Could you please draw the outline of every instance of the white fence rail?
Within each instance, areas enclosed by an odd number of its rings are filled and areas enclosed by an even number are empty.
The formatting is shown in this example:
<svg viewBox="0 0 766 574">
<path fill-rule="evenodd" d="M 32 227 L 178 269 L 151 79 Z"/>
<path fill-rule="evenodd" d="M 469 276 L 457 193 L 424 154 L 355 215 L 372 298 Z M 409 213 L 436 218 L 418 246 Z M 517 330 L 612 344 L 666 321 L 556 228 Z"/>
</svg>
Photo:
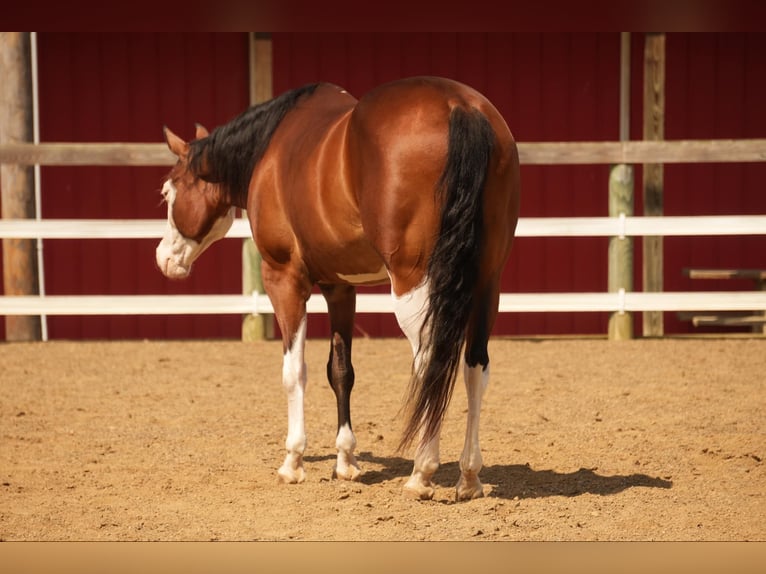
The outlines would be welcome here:
<svg viewBox="0 0 766 574">
<path fill-rule="evenodd" d="M 113 296 L 0 296 L 0 315 L 127 315 L 230 314 L 272 314 L 273 309 L 267 296 L 261 294 L 245 295 L 147 295 Z M 553 293 L 501 294 L 500 312 L 622 312 L 645 311 L 746 311 L 766 309 L 766 292 L 679 292 L 649 293 L 620 291 L 616 293 Z M 518 225 L 517 237 L 558 237 L 633 236 L 651 235 L 678 236 L 766 235 L 766 216 L 748 216 L 543 218 L 521 218 Z M 160 238 L 166 222 L 162 220 L 1 220 L 0 237 L 62 239 L 113 239 Z M 357 313 L 380 313 L 393 311 L 393 301 L 388 294 L 359 294 L 357 304 Z M 250 237 L 248 222 L 238 218 L 227 236 L 231 238 Z M 327 313 L 326 305 L 321 296 L 312 296 L 306 309 L 311 313 Z"/>
<path fill-rule="evenodd" d="M 667 236 L 766 235 L 766 215 L 749 215 L 751 216 L 619 217 L 544 218 L 521 218 L 518 223 L 516 237 L 529 237 Z M 49 219 L 45 220 L 0 220 L 0 238 L 43 239 L 112 239 L 161 238 L 166 224 L 165 220 L 135 220 Z M 237 218 L 226 236 L 230 238 L 244 238 L 252 236 L 248 222 Z"/>
<path fill-rule="evenodd" d="M 71 316 L 128 315 L 252 314 L 273 314 L 273 308 L 267 295 L 254 293 L 253 295 L 151 295 L 109 296 L 0 296 L 0 315 L 67 315 Z M 645 311 L 751 311 L 755 309 L 766 309 L 766 292 L 679 292 L 649 293 L 620 291 L 616 293 L 555 293 L 501 294 L 499 306 L 500 312 L 622 312 Z M 393 312 L 393 298 L 388 294 L 360 294 L 357 298 L 357 313 L 380 313 Z M 327 306 L 321 295 L 312 295 L 306 306 L 309 313 L 327 313 Z"/>
</svg>

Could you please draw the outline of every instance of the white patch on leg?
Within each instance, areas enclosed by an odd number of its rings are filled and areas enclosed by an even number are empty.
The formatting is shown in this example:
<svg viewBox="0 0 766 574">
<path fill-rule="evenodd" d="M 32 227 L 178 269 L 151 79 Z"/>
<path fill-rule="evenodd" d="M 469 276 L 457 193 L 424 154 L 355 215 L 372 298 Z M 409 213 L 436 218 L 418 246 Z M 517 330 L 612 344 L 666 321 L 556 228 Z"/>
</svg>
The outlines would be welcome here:
<svg viewBox="0 0 766 574">
<path fill-rule="evenodd" d="M 393 293 L 395 314 L 400 327 L 410 342 L 413 353 L 415 370 L 419 370 L 421 363 L 427 359 L 420 354 L 420 333 L 428 306 L 429 285 L 427 281 L 399 298 Z M 438 429 L 435 437 L 425 443 L 420 439 L 415 454 L 412 474 L 404 485 L 405 494 L 424 500 L 431 499 L 435 493 L 431 480 L 440 463 L 439 444 L 439 433 Z"/>
<path fill-rule="evenodd" d="M 296 333 L 290 348 L 284 355 L 282 376 L 283 384 L 287 394 L 288 412 L 288 430 L 285 446 L 287 453 L 286 458 L 278 471 L 279 479 L 286 483 L 301 483 L 305 477 L 303 466 L 303 455 L 306 445 L 306 439 L 304 417 L 304 396 L 307 380 L 307 373 L 304 355 L 306 332 L 306 317 L 304 316 Z"/>
<path fill-rule="evenodd" d="M 489 365 L 484 369 L 480 364 L 473 367 L 464 364 L 464 378 L 468 403 L 468 411 L 466 433 L 464 447 L 459 462 L 461 473 L 456 489 L 456 500 L 469 500 L 483 496 L 483 487 L 478 476 L 483 464 L 479 440 L 479 426 L 481 406 L 484 393 L 488 385 L 489 377 Z"/>
<path fill-rule="evenodd" d="M 414 357 L 417 357 L 419 347 L 421 327 L 425 318 L 428 304 L 429 285 L 427 281 L 398 298 L 392 289 L 392 296 L 394 300 L 394 310 L 397 321 L 401 329 L 410 342 Z"/>
<path fill-rule="evenodd" d="M 177 279 L 189 276 L 193 262 L 214 242 L 224 237 L 233 223 L 235 211 L 234 207 L 230 208 L 226 214 L 215 221 L 208 235 L 200 242 L 185 237 L 180 233 L 172 216 L 173 206 L 175 202 L 177 191 L 171 180 L 166 180 L 161 191 L 168 205 L 168 223 L 160 243 L 156 249 L 156 261 L 159 268 L 166 277 Z"/>
<path fill-rule="evenodd" d="M 361 474 L 358 464 L 354 455 L 354 451 L 357 443 L 353 432 L 348 424 L 344 424 L 339 430 L 336 440 L 336 447 L 338 451 L 336 465 L 334 469 L 334 476 L 341 479 L 350 480 L 357 480 Z"/>
</svg>

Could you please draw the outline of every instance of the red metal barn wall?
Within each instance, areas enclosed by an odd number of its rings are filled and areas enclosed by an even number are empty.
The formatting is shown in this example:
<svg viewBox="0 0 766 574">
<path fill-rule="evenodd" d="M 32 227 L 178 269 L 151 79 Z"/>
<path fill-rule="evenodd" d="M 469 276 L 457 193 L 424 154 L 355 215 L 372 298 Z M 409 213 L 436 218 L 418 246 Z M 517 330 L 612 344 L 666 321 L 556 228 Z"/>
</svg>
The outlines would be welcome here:
<svg viewBox="0 0 766 574">
<path fill-rule="evenodd" d="M 287 34 L 273 34 L 274 93 L 320 79 L 337 83 L 359 96 L 382 82 L 416 74 L 447 75 L 477 87 L 497 105 L 519 141 L 617 140 L 620 34 Z M 228 121 L 248 104 L 247 34 L 40 34 L 39 39 L 41 141 L 159 142 L 164 123 L 186 138 L 191 137 L 196 120 L 211 127 Z M 666 137 L 670 139 L 766 137 L 766 34 L 667 34 Z M 55 294 L 239 293 L 241 284 L 240 241 L 219 241 L 197 264 L 190 280 L 169 282 L 154 268 L 154 241 L 148 240 L 45 241 L 46 289 Z M 146 167 L 47 167 L 43 169 L 43 216 L 47 218 L 163 218 L 158 192 L 167 169 Z M 505 292 L 606 291 L 606 238 L 548 239 L 518 238 L 502 281 Z M 665 165 L 665 213 L 669 215 L 766 214 L 765 164 Z M 607 215 L 607 166 L 525 166 L 522 170 L 522 217 Z M 49 317 L 51 338 L 239 338 L 240 317 Z M 749 283 L 689 281 L 680 274 L 683 267 L 763 267 L 766 263 L 766 238 L 665 238 L 665 290 L 749 289 Z M 585 313 L 500 315 L 495 333 L 512 335 L 605 333 L 606 315 Z M 641 139 L 643 35 L 633 34 L 631 138 Z M 393 316 L 366 315 L 358 317 L 358 334 L 400 335 Z M 676 333 L 694 330 L 666 312 L 666 332 Z M 327 320 L 316 315 L 309 321 L 312 336 L 325 336 Z M 641 285 L 641 248 L 637 240 L 635 288 Z M 641 214 L 640 167 L 636 184 L 636 213 Z"/>
<path fill-rule="evenodd" d="M 225 123 L 249 104 L 247 34 L 158 34 L 112 33 L 105 34 L 39 33 L 38 38 L 41 141 L 94 142 L 163 142 L 162 128 L 165 124 L 186 139 L 193 137 L 195 121 L 210 126 Z M 45 287 L 49 295 L 241 293 L 241 243 L 238 239 L 219 242 L 197 263 L 189 280 L 174 282 L 163 277 L 154 264 L 154 251 L 158 240 L 48 240 L 44 241 Z M 164 218 L 167 211 L 158 194 L 169 167 L 89 167 L 43 167 L 42 172 L 42 215 L 46 218 Z M 239 337 L 241 320 L 237 316 L 142 316 L 48 317 L 50 339 L 168 338 Z"/>
<path fill-rule="evenodd" d="M 337 83 L 359 96 L 380 83 L 400 77 L 421 74 L 444 75 L 466 82 L 488 95 L 502 113 L 519 142 L 618 140 L 620 36 L 615 34 L 274 34 L 274 93 L 312 81 L 325 80 Z M 766 137 L 766 34 L 667 34 L 666 139 Z M 606 291 L 607 285 L 607 238 L 521 238 L 517 240 L 503 279 L 504 292 Z M 669 215 L 766 214 L 766 195 L 763 191 L 766 164 L 720 165 L 670 165 L 665 167 L 665 212 Z M 608 166 L 526 166 L 522 168 L 522 217 L 606 216 Z M 683 267 L 763 267 L 766 263 L 766 237 L 732 238 L 669 238 L 665 240 L 665 290 L 748 289 L 752 284 L 690 282 L 681 275 Z M 501 314 L 494 332 L 513 335 L 606 333 L 606 314 L 581 313 Z M 632 34 L 632 140 L 642 138 L 643 34 Z M 384 316 L 359 317 L 360 328 L 369 333 L 391 335 L 398 333 L 394 318 Z M 690 332 L 690 324 L 678 322 L 673 312 L 664 314 L 667 333 Z M 641 241 L 637 240 L 635 287 L 641 289 Z M 640 166 L 636 175 L 636 214 L 642 214 Z M 312 334 L 325 333 L 327 324 L 314 318 Z M 641 314 L 636 315 L 636 334 L 641 334 Z"/>
<path fill-rule="evenodd" d="M 518 141 L 601 140 L 616 139 L 619 95 L 619 34 L 605 35 L 453 34 L 350 34 L 340 35 L 274 34 L 273 39 L 275 93 L 300 84 L 321 79 L 337 83 L 359 97 L 378 84 L 401 77 L 423 74 L 447 76 L 466 83 L 484 93 L 498 107 Z M 600 238 L 546 240 L 518 239 L 503 278 L 503 291 L 584 291 L 605 289 L 607 241 Z M 522 214 L 526 216 L 592 216 L 608 214 L 604 187 L 609 173 L 605 166 L 583 166 L 575 167 L 526 167 L 522 174 Z M 604 333 L 606 327 L 605 318 L 594 315 L 556 314 L 506 314 L 499 317 L 495 332 L 505 334 L 571 333 Z M 357 322 L 366 333 L 390 335 L 398 334 L 395 318 L 388 316 L 363 316 Z M 328 328 L 314 320 L 314 335 Z"/>
<path fill-rule="evenodd" d="M 765 138 L 766 131 L 766 34 L 668 34 L 666 41 L 667 62 L 665 139 L 714 139 Z M 766 214 L 766 162 L 743 164 L 714 164 L 666 165 L 664 169 L 664 213 L 669 216 L 694 215 Z M 719 281 L 691 280 L 681 275 L 684 268 L 766 268 L 766 236 L 671 238 L 664 239 L 664 265 L 665 291 L 750 290 L 755 287 L 751 281 Z M 665 313 L 666 332 L 739 331 L 744 329 L 711 328 L 701 329 L 679 322 L 675 313 Z M 640 117 L 633 113 L 634 137 L 640 138 Z M 640 285 L 641 253 L 638 249 L 636 285 Z M 643 208 L 639 198 L 637 214 Z"/>
</svg>

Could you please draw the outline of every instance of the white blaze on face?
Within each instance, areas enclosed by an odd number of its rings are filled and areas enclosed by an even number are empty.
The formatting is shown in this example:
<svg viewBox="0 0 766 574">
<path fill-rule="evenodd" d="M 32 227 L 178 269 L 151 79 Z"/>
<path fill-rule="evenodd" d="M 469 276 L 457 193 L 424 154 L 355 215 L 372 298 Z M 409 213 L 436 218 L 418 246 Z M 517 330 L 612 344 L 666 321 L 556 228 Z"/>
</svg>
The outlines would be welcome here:
<svg viewBox="0 0 766 574">
<path fill-rule="evenodd" d="M 162 192 L 168 206 L 168 224 L 162 239 L 156 250 L 156 263 L 165 276 L 176 279 L 187 277 L 190 272 L 192 264 L 201 253 L 215 241 L 224 237 L 233 223 L 235 209 L 233 207 L 222 217 L 215 222 L 207 236 L 200 242 L 184 237 L 177 228 L 172 213 L 177 191 L 170 179 L 163 184 Z"/>
</svg>

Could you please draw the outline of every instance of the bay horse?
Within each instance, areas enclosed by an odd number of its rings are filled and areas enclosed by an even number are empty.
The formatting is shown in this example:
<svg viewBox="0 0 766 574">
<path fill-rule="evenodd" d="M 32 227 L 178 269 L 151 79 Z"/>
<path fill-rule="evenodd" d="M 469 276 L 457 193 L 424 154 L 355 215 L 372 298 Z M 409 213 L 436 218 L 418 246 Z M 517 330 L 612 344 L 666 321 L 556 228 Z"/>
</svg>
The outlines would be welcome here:
<svg viewBox="0 0 766 574">
<path fill-rule="evenodd" d="M 251 108 L 209 133 L 199 124 L 194 141 L 186 142 L 165 127 L 166 143 L 178 159 L 161 190 L 168 207 L 168 225 L 155 254 L 158 267 L 169 278 L 186 278 L 196 258 L 213 242 L 226 236 L 237 208 L 246 209 L 255 243 L 262 257 L 262 278 L 283 337 L 282 380 L 288 400 L 287 454 L 277 476 L 286 484 L 304 481 L 303 456 L 307 444 L 304 423 L 306 301 L 317 284 L 328 304 L 331 333 L 327 376 L 337 401 L 338 423 L 334 477 L 356 481 L 361 475 L 354 453 L 356 442 L 350 418 L 350 397 L 355 378 L 351 355 L 356 286 L 390 283 L 396 318 L 413 351 L 413 365 L 400 451 L 417 439 L 412 474 L 403 486 L 406 493 L 425 500 L 434 496 L 432 478 L 439 465 L 439 434 L 461 363 L 468 397 L 467 427 L 456 491 L 457 501 L 484 496 L 478 474 L 483 464 L 478 433 L 481 403 L 489 378 L 488 340 L 497 314 L 501 276 L 514 236 L 519 208 L 519 164 L 516 143 L 499 111 L 482 95 L 464 84 L 443 78 L 414 77 L 381 85 L 358 100 L 342 88 L 328 83 L 306 85 Z"/>
</svg>

